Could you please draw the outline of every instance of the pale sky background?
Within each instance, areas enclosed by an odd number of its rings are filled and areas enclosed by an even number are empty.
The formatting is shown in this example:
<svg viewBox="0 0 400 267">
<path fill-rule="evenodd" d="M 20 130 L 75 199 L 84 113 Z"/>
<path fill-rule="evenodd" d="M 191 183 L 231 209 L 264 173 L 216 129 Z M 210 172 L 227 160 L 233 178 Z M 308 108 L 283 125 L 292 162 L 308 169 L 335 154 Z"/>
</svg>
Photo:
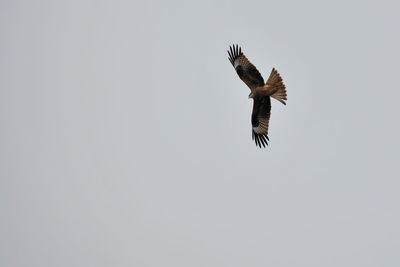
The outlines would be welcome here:
<svg viewBox="0 0 400 267">
<path fill-rule="evenodd" d="M 9 267 L 83 266 L 192 267 L 261 267 L 400 266 L 400 222 L 399 119 L 400 5 L 393 1 L 195 1 L 2 1 L 0 8 L 0 266 Z M 251 139 L 251 118 L 252 101 L 248 99 L 249 90 L 236 74 L 228 59 L 227 48 L 237 42 L 266 79 L 273 66 L 278 69 L 287 85 L 288 97 L 287 107 L 273 100 L 270 127 L 270 147 L 259 150 Z"/>
</svg>

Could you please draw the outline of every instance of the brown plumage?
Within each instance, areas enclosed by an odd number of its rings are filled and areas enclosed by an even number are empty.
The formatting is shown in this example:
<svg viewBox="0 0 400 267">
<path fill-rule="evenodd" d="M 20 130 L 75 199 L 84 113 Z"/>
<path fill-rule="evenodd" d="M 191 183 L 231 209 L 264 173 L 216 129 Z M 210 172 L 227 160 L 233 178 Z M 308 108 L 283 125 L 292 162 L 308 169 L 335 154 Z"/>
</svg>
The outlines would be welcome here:
<svg viewBox="0 0 400 267">
<path fill-rule="evenodd" d="M 266 83 L 258 70 L 246 57 L 242 52 L 240 47 L 237 44 L 230 47 L 228 52 L 230 61 L 235 69 L 241 80 L 250 88 L 251 92 L 248 98 L 253 98 L 254 102 L 253 104 L 252 121 L 252 138 L 259 147 L 268 145 L 269 140 L 268 135 L 269 121 L 271 113 L 271 104 L 270 97 L 275 99 L 286 105 L 285 100 L 287 100 L 287 95 L 285 86 L 279 73 L 273 68 L 269 77 Z"/>
</svg>

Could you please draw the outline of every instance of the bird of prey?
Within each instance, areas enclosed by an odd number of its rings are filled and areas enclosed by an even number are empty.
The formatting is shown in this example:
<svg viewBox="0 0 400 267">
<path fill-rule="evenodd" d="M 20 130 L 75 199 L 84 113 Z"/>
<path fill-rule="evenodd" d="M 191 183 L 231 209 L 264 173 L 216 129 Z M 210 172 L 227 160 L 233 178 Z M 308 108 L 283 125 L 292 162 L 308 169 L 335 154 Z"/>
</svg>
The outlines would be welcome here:
<svg viewBox="0 0 400 267">
<path fill-rule="evenodd" d="M 238 45 L 232 45 L 228 51 L 229 59 L 240 78 L 251 90 L 249 97 L 253 99 L 253 108 L 251 120 L 252 124 L 252 138 L 259 147 L 267 145 L 269 140 L 268 135 L 269 121 L 271 113 L 271 102 L 270 97 L 275 99 L 286 105 L 285 100 L 287 100 L 287 95 L 285 86 L 279 73 L 273 68 L 269 77 L 266 83 L 258 70 L 245 56 Z"/>
</svg>

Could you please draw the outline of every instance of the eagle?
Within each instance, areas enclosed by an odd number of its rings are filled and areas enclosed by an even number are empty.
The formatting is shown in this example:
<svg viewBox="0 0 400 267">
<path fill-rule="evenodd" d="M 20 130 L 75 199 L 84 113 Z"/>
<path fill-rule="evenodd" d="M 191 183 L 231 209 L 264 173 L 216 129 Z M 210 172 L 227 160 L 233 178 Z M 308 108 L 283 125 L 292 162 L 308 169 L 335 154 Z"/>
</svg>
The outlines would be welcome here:
<svg viewBox="0 0 400 267">
<path fill-rule="evenodd" d="M 240 78 L 250 89 L 249 99 L 253 98 L 253 107 L 251 120 L 252 124 L 252 138 L 259 147 L 268 145 L 269 138 L 268 135 L 269 122 L 271 113 L 271 97 L 286 105 L 285 101 L 287 100 L 286 88 L 280 75 L 277 70 L 273 68 L 266 83 L 264 81 L 263 77 L 257 69 L 246 57 L 238 45 L 231 45 L 228 51 L 230 61 Z"/>
</svg>

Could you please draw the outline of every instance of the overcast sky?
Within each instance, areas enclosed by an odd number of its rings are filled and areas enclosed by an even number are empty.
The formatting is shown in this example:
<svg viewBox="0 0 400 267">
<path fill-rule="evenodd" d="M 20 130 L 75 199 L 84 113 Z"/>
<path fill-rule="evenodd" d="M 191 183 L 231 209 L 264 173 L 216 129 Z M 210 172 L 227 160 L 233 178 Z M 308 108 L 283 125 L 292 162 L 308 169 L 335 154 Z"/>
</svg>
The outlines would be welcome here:
<svg viewBox="0 0 400 267">
<path fill-rule="evenodd" d="M 250 1 L 67 1 L 3 1 L 0 5 L 0 264 L 5 267 L 88 266 L 187 267 L 298 266 L 311 267 L 400 266 L 400 222 L 399 119 L 400 5 L 393 1 Z M 251 118 L 252 100 L 248 99 L 249 89 L 238 77 L 228 59 L 227 48 L 236 42 L 266 79 L 274 66 L 279 70 L 287 87 L 288 96 L 287 107 L 273 99 L 269 135 L 271 142 L 267 149 L 259 149 L 251 139 Z"/>
</svg>

